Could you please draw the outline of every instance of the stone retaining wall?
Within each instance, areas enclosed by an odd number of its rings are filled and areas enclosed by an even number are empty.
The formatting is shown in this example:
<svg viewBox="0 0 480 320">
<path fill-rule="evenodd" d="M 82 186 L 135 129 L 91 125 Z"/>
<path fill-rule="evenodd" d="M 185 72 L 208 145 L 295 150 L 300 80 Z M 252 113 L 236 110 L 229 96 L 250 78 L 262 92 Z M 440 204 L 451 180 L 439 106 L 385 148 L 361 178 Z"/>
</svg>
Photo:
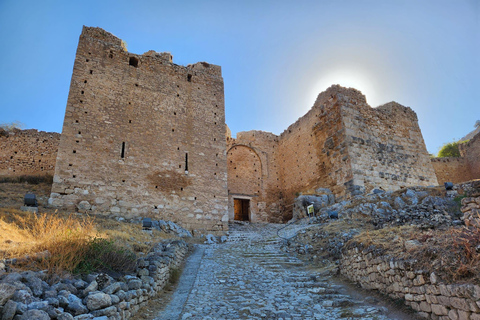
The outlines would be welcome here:
<svg viewBox="0 0 480 320">
<path fill-rule="evenodd" d="M 467 226 L 472 225 L 480 226 L 480 190 L 475 191 L 477 192 L 471 194 L 471 196 L 463 198 L 461 202 L 462 206 L 461 210 L 463 214 L 463 220 Z"/>
<path fill-rule="evenodd" d="M 419 315 L 427 319 L 450 320 L 480 320 L 480 286 L 468 284 L 457 284 L 447 285 L 440 283 L 434 273 L 429 274 L 421 270 L 414 270 L 413 261 L 396 260 L 388 255 L 376 256 L 371 249 L 362 250 L 357 247 L 344 252 L 341 260 L 340 269 L 341 274 L 360 285 L 366 289 L 374 289 L 394 299 L 404 299 L 405 304 L 418 311 Z"/>
<path fill-rule="evenodd" d="M 65 279 L 51 286 L 44 281 L 46 275 L 41 272 L 35 272 L 11 273 L 4 275 L 0 281 L 0 318 L 4 320 L 19 319 L 38 319 L 81 320 L 94 319 L 98 320 L 119 319 L 128 319 L 132 316 L 152 298 L 156 297 L 169 281 L 171 268 L 178 268 L 187 253 L 187 244 L 182 240 L 175 240 L 157 244 L 152 252 L 137 261 L 137 269 L 135 274 L 125 276 L 117 281 L 105 274 L 89 275 L 87 281 L 76 279 Z"/>
</svg>

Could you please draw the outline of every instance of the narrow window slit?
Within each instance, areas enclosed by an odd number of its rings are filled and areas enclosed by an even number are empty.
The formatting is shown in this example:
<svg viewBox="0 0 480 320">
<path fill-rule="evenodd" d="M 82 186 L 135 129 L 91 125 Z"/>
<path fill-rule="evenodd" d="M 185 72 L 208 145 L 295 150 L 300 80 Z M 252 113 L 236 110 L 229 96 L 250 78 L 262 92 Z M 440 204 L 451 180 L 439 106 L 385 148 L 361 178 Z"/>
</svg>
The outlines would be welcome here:
<svg viewBox="0 0 480 320">
<path fill-rule="evenodd" d="M 188 173 L 188 153 L 185 153 L 185 173 Z"/>
<path fill-rule="evenodd" d="M 121 157 L 122 158 L 124 158 L 125 154 L 125 142 L 122 142 Z"/>
</svg>

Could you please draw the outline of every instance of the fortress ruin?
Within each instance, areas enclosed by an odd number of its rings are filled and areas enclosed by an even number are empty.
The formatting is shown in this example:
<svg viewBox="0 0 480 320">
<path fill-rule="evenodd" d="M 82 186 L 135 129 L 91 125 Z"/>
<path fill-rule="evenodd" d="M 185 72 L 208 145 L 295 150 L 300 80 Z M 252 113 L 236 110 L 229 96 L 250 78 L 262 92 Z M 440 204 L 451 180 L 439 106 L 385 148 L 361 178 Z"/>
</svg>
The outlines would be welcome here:
<svg viewBox="0 0 480 320">
<path fill-rule="evenodd" d="M 174 221 L 191 230 L 227 230 L 227 172 L 225 148 L 225 135 L 224 90 L 220 67 L 202 62 L 185 67 L 174 64 L 170 54 L 151 51 L 138 55 L 127 52 L 121 40 L 100 28 L 84 27 L 78 45 L 57 159 L 50 203 L 55 207 L 75 208 L 85 212 L 97 212 L 129 218 L 147 216 Z"/>
<path fill-rule="evenodd" d="M 259 131 L 239 132 L 234 139 L 225 123 L 224 87 L 220 67 L 204 62 L 183 66 L 175 65 L 170 54 L 151 51 L 139 55 L 128 52 L 120 39 L 99 28 L 84 27 L 78 44 L 62 133 L 58 147 L 52 191 L 49 203 L 53 206 L 128 218 L 149 217 L 174 221 L 191 230 L 227 230 L 229 220 L 270 221 L 284 221 L 291 217 L 292 205 L 297 194 L 333 194 L 337 201 L 370 192 L 374 189 L 393 190 L 415 186 L 437 185 L 437 176 L 426 149 L 415 112 L 394 101 L 372 109 L 360 91 L 335 85 L 320 94 L 311 109 L 280 135 Z"/>
</svg>

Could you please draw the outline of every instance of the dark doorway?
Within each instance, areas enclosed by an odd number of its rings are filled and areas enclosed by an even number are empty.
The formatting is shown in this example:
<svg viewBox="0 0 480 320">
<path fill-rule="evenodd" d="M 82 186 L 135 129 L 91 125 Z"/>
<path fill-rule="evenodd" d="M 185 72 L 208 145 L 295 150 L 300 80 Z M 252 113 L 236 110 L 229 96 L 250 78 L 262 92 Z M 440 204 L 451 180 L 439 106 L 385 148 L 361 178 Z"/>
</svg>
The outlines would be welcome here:
<svg viewBox="0 0 480 320">
<path fill-rule="evenodd" d="M 246 199 L 234 199 L 234 220 L 241 221 L 249 221 L 249 204 L 250 200 Z"/>
</svg>

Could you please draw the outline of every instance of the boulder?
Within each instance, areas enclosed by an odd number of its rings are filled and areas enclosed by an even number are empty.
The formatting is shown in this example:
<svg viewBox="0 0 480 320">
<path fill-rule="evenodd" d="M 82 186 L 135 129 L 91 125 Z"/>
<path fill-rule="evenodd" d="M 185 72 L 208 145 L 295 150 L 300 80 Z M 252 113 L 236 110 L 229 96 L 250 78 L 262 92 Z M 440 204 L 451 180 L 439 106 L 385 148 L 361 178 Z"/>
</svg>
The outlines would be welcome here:
<svg viewBox="0 0 480 320">
<path fill-rule="evenodd" d="M 51 319 L 47 312 L 46 312 L 42 310 L 37 310 L 34 309 L 26 311 L 22 316 L 19 317 L 20 320 L 49 320 Z"/>
<path fill-rule="evenodd" d="M 90 311 L 96 310 L 111 306 L 112 302 L 110 295 L 107 294 L 102 292 L 97 292 L 99 293 L 92 293 L 88 295 L 85 299 L 85 303 L 87 307 Z"/>
<path fill-rule="evenodd" d="M 16 287 L 15 286 L 8 283 L 0 283 L 0 306 L 3 306 L 8 300 L 12 298 L 15 293 L 16 289 Z"/>
<path fill-rule="evenodd" d="M 209 244 L 213 244 L 217 243 L 217 240 L 215 236 L 211 234 L 208 234 L 206 237 L 206 241 L 203 243 Z"/>
</svg>

